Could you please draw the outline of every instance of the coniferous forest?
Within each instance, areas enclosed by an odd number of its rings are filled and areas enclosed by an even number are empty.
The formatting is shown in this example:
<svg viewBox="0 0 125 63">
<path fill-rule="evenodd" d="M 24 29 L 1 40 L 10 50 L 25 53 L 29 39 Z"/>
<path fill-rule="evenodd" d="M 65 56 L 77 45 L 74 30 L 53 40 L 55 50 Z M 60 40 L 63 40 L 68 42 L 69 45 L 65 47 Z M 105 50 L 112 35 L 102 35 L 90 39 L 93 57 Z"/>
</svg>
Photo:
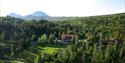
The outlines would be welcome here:
<svg viewBox="0 0 125 63">
<path fill-rule="evenodd" d="M 104 15 L 100 16 L 80 17 L 71 17 L 73 18 L 69 20 L 67 16 L 67 20 L 50 21 L 41 19 L 39 20 L 33 20 L 35 19 L 29 20 L 25 20 L 8 16 L 6 17 L 0 17 L 0 63 L 125 63 L 125 13 L 118 13 L 120 14 Z"/>
</svg>

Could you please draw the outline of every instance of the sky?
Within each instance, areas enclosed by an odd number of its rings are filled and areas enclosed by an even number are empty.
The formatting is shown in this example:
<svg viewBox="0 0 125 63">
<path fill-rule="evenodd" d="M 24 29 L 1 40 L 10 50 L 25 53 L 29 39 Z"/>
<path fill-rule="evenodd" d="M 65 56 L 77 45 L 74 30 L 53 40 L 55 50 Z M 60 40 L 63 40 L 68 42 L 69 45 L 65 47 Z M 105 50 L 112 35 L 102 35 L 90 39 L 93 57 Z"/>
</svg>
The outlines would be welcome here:
<svg viewBox="0 0 125 63">
<path fill-rule="evenodd" d="M 86 16 L 101 15 L 109 14 L 120 13 L 125 12 L 125 0 L 0 0 L 0 16 L 6 16 L 6 15 L 11 13 L 12 12 L 16 13 L 17 14 L 24 15 L 22 16 L 29 14 L 34 13 L 32 12 L 40 11 L 44 12 L 50 16 Z"/>
</svg>

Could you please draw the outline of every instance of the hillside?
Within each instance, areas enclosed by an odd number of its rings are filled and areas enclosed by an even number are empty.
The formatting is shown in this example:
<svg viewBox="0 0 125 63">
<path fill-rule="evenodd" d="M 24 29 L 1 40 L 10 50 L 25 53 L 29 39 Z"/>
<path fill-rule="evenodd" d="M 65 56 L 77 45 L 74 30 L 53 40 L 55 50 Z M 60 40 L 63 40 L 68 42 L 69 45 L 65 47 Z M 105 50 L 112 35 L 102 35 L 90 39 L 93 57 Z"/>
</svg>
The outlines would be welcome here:
<svg viewBox="0 0 125 63">
<path fill-rule="evenodd" d="M 46 63 L 44 62 L 53 63 L 124 63 L 125 61 L 125 13 L 121 13 L 117 14 L 99 16 L 81 17 L 73 17 L 70 19 L 66 18 L 66 20 L 59 19 L 54 21 L 49 21 L 41 19 L 39 20 L 25 20 L 17 18 L 11 17 L 0 17 L 0 52 L 1 50 L 0 54 L 0 63 L 2 62 L 4 63 L 11 62 L 9 63 L 15 62 L 34 63 Z"/>
</svg>

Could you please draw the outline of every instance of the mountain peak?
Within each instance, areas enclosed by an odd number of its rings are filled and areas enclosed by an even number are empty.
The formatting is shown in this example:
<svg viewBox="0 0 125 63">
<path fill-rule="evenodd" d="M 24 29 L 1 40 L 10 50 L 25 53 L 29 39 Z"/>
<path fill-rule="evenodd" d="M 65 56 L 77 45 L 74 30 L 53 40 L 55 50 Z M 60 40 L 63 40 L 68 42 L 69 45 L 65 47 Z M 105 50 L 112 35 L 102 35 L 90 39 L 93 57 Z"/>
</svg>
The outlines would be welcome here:
<svg viewBox="0 0 125 63">
<path fill-rule="evenodd" d="M 6 16 L 9 16 L 18 18 L 25 19 L 36 19 L 36 20 L 45 18 L 49 17 L 47 14 L 41 11 L 37 11 L 33 13 L 25 16 L 21 16 L 21 15 L 15 13 L 11 13 Z"/>
<path fill-rule="evenodd" d="M 31 16 L 35 16 L 42 17 L 47 17 L 49 16 L 45 13 L 41 11 L 37 11 L 33 13 L 32 12 Z"/>
<path fill-rule="evenodd" d="M 21 17 L 21 15 L 17 14 L 13 12 L 9 14 L 6 16 L 17 17 Z"/>
</svg>

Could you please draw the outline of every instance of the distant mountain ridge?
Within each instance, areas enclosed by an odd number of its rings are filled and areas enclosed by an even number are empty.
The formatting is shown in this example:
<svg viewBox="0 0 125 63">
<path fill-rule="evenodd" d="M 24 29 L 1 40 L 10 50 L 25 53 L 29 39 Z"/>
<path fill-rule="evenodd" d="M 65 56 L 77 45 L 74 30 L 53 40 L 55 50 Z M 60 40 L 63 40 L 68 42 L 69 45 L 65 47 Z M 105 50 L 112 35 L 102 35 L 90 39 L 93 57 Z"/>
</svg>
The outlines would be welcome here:
<svg viewBox="0 0 125 63">
<path fill-rule="evenodd" d="M 20 15 L 15 13 L 11 13 L 6 16 L 17 17 L 23 17 Z"/>
<path fill-rule="evenodd" d="M 19 18 L 27 20 L 33 19 L 37 20 L 42 19 L 49 17 L 50 16 L 45 13 L 41 11 L 37 11 L 33 13 L 25 16 L 21 16 L 21 15 L 15 13 L 11 13 L 6 16 L 8 16 L 12 17 Z"/>
</svg>

